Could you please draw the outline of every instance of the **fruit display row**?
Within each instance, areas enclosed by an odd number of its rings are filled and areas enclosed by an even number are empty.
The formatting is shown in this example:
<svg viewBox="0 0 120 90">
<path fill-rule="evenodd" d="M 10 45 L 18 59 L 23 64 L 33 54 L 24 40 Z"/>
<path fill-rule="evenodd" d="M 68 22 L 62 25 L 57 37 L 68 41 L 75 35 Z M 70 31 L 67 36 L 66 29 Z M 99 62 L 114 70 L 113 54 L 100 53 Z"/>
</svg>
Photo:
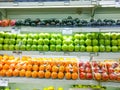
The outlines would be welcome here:
<svg viewBox="0 0 120 90">
<path fill-rule="evenodd" d="M 47 27 L 46 26 L 50 27 L 51 26 L 66 27 L 97 27 L 95 26 L 99 27 L 104 26 L 102 27 L 109 26 L 120 26 L 120 20 L 104 19 L 105 20 L 100 19 L 94 20 L 96 19 L 91 19 L 88 21 L 89 20 L 84 20 L 77 18 L 73 18 L 70 16 L 68 16 L 68 17 L 61 20 L 56 18 L 44 19 L 43 20 L 38 18 L 37 18 L 34 20 L 30 18 L 28 18 L 24 20 L 10 20 L 8 19 L 0 20 L 0 26 L 4 27 L 11 26 L 43 26 Z"/>
<path fill-rule="evenodd" d="M 91 89 L 104 90 L 106 90 L 106 87 L 98 85 L 84 85 L 80 84 L 77 84 L 73 85 L 70 87 L 74 89 L 75 88 L 80 88 L 84 90 L 86 88 L 88 89 L 86 90 Z"/>
<path fill-rule="evenodd" d="M 9 50 L 13 51 L 13 50 L 32 51 L 64 51 L 74 52 L 72 51 L 79 52 L 119 52 L 120 50 L 120 33 L 101 33 L 97 32 L 85 33 L 76 33 L 72 35 L 63 35 L 60 33 L 36 33 L 32 34 L 32 33 L 17 34 L 6 32 L 0 32 L 0 50 Z"/>
<path fill-rule="evenodd" d="M 47 57 L 33 58 L 29 56 L 24 56 L 20 59 L 19 57 L 10 56 L 6 55 L 2 55 L 4 56 L 0 56 L 0 76 L 3 77 L 22 77 L 31 78 L 29 77 L 36 78 L 54 79 L 58 79 L 75 80 L 89 80 L 106 81 L 120 81 L 120 65 L 118 61 L 111 60 L 101 61 L 84 62 L 80 61 L 76 58 L 72 58 L 58 57 Z"/>
</svg>

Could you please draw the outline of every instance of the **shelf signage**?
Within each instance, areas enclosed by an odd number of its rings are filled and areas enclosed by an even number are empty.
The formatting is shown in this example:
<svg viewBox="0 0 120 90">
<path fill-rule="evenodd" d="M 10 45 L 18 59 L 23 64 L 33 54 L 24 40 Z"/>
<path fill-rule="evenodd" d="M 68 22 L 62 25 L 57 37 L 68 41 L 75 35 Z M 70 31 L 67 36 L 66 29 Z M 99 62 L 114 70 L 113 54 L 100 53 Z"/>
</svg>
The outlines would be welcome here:
<svg viewBox="0 0 120 90">
<path fill-rule="evenodd" d="M 73 30 L 69 28 L 65 28 L 62 30 L 62 34 L 65 35 L 71 35 L 73 31 L 71 31 Z"/>
<path fill-rule="evenodd" d="M 8 81 L 10 80 L 6 79 L 2 79 L 1 77 L 0 82 L 0 86 L 6 87 L 7 85 L 8 87 Z"/>
<path fill-rule="evenodd" d="M 13 27 L 11 31 L 11 33 L 18 34 L 20 33 L 20 28 L 16 27 Z"/>
</svg>

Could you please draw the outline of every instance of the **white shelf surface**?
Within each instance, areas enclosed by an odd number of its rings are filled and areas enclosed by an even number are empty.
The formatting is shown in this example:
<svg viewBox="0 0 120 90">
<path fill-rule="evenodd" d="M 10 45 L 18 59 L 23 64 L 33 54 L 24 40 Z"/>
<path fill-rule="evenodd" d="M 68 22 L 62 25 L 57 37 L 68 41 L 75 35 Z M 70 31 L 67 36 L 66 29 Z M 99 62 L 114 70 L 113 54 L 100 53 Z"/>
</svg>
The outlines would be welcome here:
<svg viewBox="0 0 120 90">
<path fill-rule="evenodd" d="M 14 8 L 84 8 L 87 7 L 85 8 L 93 7 L 95 6 L 91 4 L 91 1 L 77 1 L 63 2 L 65 1 L 61 2 L 57 1 L 58 2 L 8 2 L 10 3 L 6 2 L 1 2 L 0 4 L 0 8 L 7 8 L 5 9 Z"/>
<path fill-rule="evenodd" d="M 20 32 L 26 33 L 27 32 L 33 33 L 36 32 L 57 32 L 55 33 L 60 32 L 62 32 L 62 30 L 67 29 L 68 30 L 72 30 L 72 32 L 120 32 L 120 27 L 32 27 L 26 26 L 28 27 L 22 26 L 21 25 Z M 0 27 L 0 31 L 4 31 L 9 32 L 11 31 L 13 27 Z"/>
</svg>

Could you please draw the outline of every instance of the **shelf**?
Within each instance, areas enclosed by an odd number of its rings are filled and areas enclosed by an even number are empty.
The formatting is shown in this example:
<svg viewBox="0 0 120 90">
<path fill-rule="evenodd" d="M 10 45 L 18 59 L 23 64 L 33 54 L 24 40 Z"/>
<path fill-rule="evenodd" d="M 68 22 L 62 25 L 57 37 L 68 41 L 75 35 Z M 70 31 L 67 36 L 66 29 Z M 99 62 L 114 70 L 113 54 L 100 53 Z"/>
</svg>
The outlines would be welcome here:
<svg viewBox="0 0 120 90">
<path fill-rule="evenodd" d="M 0 4 L 0 8 L 6 9 L 17 8 L 88 8 L 93 7 L 95 6 L 91 4 L 91 1 L 71 1 L 69 2 L 65 1 L 67 2 L 61 1 L 62 2 L 56 1 L 58 2 L 1 2 Z"/>
<path fill-rule="evenodd" d="M 62 30 L 72 30 L 72 32 L 120 32 L 120 27 L 31 27 L 27 26 L 29 27 L 22 26 L 20 29 L 20 32 L 23 33 L 28 33 L 29 31 L 29 33 L 44 32 L 48 32 L 48 33 L 52 32 L 56 32 L 56 33 L 60 32 L 61 34 Z M 13 27 L 0 27 L 1 32 L 2 31 L 9 32 L 11 31 Z"/>
</svg>

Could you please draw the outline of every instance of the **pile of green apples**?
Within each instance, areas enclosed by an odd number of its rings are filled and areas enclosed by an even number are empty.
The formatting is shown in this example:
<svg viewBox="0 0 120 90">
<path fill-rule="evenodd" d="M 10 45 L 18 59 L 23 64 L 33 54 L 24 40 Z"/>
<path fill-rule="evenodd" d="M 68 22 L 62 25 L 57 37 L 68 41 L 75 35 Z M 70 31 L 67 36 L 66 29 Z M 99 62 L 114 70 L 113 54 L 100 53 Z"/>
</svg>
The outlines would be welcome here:
<svg viewBox="0 0 120 90">
<path fill-rule="evenodd" d="M 60 33 L 29 33 L 17 34 L 6 32 L 0 32 L 0 50 L 8 50 L 12 51 L 14 50 L 31 51 L 62 51 L 67 52 L 65 51 L 71 52 L 75 51 L 76 52 L 116 52 L 120 51 L 120 33 L 102 33 L 98 32 L 80 33 L 75 33 L 72 35 L 63 35 Z"/>
</svg>

